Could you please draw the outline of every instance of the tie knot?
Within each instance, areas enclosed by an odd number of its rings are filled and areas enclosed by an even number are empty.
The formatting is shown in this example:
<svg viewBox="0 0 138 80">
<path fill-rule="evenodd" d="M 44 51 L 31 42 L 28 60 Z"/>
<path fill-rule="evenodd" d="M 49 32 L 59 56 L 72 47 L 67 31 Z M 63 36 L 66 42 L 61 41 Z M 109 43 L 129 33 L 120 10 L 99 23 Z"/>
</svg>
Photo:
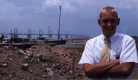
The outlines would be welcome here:
<svg viewBox="0 0 138 80">
<path fill-rule="evenodd" d="M 104 40 L 105 44 L 109 44 L 111 42 L 110 39 L 111 38 L 104 38 Z"/>
</svg>

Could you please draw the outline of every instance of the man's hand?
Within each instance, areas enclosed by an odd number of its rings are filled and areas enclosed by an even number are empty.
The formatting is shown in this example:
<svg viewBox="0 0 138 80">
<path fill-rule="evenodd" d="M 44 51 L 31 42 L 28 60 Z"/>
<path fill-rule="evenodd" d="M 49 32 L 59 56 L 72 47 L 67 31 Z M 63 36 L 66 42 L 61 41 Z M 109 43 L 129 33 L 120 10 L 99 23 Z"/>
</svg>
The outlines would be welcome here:
<svg viewBox="0 0 138 80">
<path fill-rule="evenodd" d="M 110 61 L 111 64 L 118 65 L 120 64 L 120 59 L 118 59 Z"/>
</svg>

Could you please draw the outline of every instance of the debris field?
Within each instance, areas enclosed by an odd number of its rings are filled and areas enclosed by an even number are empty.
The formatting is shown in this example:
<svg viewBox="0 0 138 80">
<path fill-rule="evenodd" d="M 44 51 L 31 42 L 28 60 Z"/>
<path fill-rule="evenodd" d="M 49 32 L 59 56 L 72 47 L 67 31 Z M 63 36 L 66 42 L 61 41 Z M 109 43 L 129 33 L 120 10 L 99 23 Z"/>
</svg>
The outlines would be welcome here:
<svg viewBox="0 0 138 80">
<path fill-rule="evenodd" d="M 34 45 L 31 47 L 24 50 L 16 47 L 9 46 L 5 46 L 0 48 L 0 79 L 3 80 L 57 80 L 55 79 L 62 80 L 71 80 L 75 79 L 80 80 L 80 79 L 87 80 L 87 78 L 82 70 L 78 68 L 77 64 L 81 55 L 82 51 L 82 49 L 60 49 L 59 47 L 47 45 L 48 44 L 37 44 L 39 45 Z"/>
</svg>

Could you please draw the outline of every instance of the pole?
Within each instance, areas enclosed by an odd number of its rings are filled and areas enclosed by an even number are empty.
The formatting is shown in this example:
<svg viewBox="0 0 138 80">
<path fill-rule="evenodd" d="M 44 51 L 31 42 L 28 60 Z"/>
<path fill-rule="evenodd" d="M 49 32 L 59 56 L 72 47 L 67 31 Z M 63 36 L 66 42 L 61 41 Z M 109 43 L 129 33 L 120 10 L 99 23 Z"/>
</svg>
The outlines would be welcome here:
<svg viewBox="0 0 138 80">
<path fill-rule="evenodd" d="M 60 4 L 59 8 L 60 12 L 59 17 L 59 23 L 58 34 L 58 41 L 60 38 L 60 22 L 61 14 L 61 10 L 62 6 Z"/>
<path fill-rule="evenodd" d="M 50 26 L 48 26 L 48 34 L 50 34 L 50 28 L 49 30 Z"/>
<path fill-rule="evenodd" d="M 75 80 L 75 55 L 73 53 L 72 65 L 72 71 L 73 75 L 72 73 L 72 79 Z"/>
</svg>

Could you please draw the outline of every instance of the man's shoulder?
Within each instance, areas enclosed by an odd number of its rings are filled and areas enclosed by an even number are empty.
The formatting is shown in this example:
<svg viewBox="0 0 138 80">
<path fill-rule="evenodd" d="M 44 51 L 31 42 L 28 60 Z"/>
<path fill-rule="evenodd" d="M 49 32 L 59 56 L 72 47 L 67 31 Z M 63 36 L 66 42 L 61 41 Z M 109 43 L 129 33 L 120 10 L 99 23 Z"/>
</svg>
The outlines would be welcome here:
<svg viewBox="0 0 138 80">
<path fill-rule="evenodd" d="M 116 37 L 117 36 L 121 38 L 123 39 L 121 40 L 134 40 L 130 35 L 122 33 L 116 33 Z"/>
<path fill-rule="evenodd" d="M 89 41 L 93 40 L 92 41 L 99 39 L 101 39 L 103 36 L 103 34 L 101 34 L 99 35 L 89 39 L 88 41 L 91 40 Z"/>
<path fill-rule="evenodd" d="M 99 35 L 89 39 L 87 42 L 93 42 L 99 40 L 103 38 L 103 34 L 101 34 Z"/>
</svg>

